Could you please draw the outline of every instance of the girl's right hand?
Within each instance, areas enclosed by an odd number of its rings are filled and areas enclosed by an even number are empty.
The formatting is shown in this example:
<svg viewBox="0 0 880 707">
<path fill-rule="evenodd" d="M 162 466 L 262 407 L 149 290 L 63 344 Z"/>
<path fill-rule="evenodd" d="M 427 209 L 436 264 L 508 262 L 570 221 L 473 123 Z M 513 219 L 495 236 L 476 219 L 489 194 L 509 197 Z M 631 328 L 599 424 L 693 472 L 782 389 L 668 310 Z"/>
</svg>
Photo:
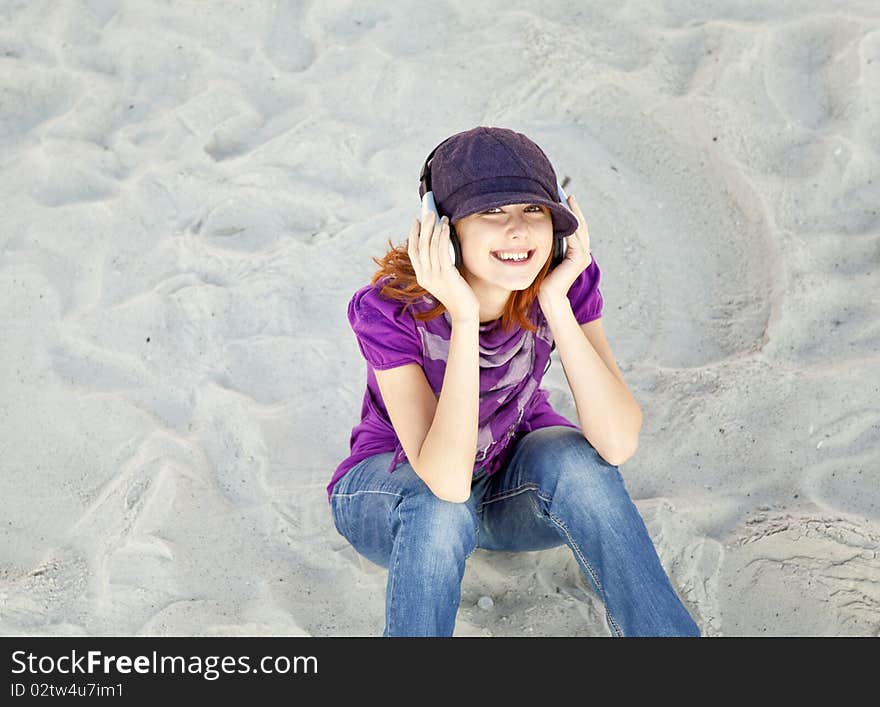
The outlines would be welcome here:
<svg viewBox="0 0 880 707">
<path fill-rule="evenodd" d="M 439 223 L 435 223 L 435 214 L 426 208 L 423 212 L 423 221 L 414 220 L 409 234 L 407 246 L 408 254 L 416 275 L 417 283 L 442 303 L 446 308 L 453 320 L 479 319 L 479 302 L 473 290 L 450 259 L 450 233 L 448 219 L 445 215 Z"/>
</svg>

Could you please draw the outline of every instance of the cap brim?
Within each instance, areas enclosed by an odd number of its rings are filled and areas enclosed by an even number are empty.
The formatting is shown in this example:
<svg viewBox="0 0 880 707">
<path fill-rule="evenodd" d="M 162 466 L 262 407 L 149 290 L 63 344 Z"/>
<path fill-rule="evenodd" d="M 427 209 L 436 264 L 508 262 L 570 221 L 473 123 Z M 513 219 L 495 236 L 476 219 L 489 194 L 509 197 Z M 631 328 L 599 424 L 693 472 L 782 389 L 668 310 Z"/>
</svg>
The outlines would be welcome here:
<svg viewBox="0 0 880 707">
<path fill-rule="evenodd" d="M 554 236 L 558 238 L 567 237 L 576 231 L 578 227 L 577 217 L 564 205 L 529 192 L 509 192 L 480 195 L 461 203 L 455 213 L 450 216 L 450 221 L 455 222 L 461 219 L 487 209 L 516 203 L 531 204 L 538 204 L 546 206 L 550 209 L 554 228 Z"/>
</svg>

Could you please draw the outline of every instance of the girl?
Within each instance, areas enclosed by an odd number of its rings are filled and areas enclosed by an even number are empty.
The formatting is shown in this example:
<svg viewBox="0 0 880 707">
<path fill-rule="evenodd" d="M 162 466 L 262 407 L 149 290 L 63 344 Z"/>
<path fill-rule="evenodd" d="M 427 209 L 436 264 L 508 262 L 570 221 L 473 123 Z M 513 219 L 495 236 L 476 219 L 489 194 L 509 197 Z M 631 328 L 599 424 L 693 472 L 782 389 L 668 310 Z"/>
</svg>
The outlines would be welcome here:
<svg viewBox="0 0 880 707">
<path fill-rule="evenodd" d="M 388 569 L 384 636 L 452 636 L 466 559 L 477 548 L 507 551 L 537 550 L 567 544 L 604 606 L 612 636 L 700 636 L 699 629 L 675 593 L 618 469 L 636 450 L 643 415 L 625 383 L 602 332 L 598 267 L 590 254 L 588 227 L 573 195 L 563 204 L 553 168 L 543 151 L 524 135 L 501 127 L 478 127 L 449 137 L 430 154 L 423 168 L 420 194 L 433 193 L 440 221 L 426 208 L 411 226 L 406 249 L 390 247 L 371 283 L 356 292 L 348 305 L 349 320 L 367 364 L 367 385 L 360 423 L 351 430 L 351 455 L 338 466 L 326 490 L 336 529 L 366 558 Z M 554 411 L 539 384 L 556 346 L 579 414 L 579 428 Z"/>
</svg>

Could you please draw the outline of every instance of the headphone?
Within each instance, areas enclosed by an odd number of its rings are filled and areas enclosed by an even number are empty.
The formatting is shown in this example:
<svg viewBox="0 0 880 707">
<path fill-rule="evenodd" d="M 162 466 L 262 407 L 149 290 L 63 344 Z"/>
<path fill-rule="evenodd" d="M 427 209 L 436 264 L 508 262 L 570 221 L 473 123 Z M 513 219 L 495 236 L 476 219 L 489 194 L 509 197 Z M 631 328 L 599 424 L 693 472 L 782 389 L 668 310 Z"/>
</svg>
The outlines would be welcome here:
<svg viewBox="0 0 880 707">
<path fill-rule="evenodd" d="M 431 188 L 430 164 L 435 153 L 450 137 L 446 139 L 433 149 L 425 160 L 420 173 L 420 194 L 422 194 L 422 207 L 434 213 L 435 223 L 439 222 L 441 217 L 436 206 Z M 450 237 L 449 252 L 450 258 L 456 268 L 460 270 L 463 264 L 460 243 L 451 219 L 449 223 Z M 567 250 L 567 238 L 554 236 L 553 253 L 550 268 L 551 270 L 564 260 Z M 561 204 L 568 210 L 567 197 L 560 183 L 557 180 L 558 197 Z"/>
</svg>

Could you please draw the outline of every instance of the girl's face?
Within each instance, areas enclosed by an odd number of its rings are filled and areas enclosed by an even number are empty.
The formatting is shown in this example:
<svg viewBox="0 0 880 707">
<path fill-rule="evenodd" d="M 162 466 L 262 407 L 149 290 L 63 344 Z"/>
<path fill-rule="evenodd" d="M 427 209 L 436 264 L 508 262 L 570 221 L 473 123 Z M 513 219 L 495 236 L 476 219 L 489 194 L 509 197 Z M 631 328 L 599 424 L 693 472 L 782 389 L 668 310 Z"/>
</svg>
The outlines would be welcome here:
<svg viewBox="0 0 880 707">
<path fill-rule="evenodd" d="M 463 262 L 462 275 L 479 296 L 482 292 L 496 296 L 516 290 L 524 290 L 531 285 L 551 254 L 553 242 L 553 223 L 549 207 L 537 204 L 510 204 L 476 213 L 459 220 L 454 225 L 459 238 Z M 501 260 L 502 254 L 520 256 L 524 253 L 529 257 L 524 261 Z"/>
</svg>

